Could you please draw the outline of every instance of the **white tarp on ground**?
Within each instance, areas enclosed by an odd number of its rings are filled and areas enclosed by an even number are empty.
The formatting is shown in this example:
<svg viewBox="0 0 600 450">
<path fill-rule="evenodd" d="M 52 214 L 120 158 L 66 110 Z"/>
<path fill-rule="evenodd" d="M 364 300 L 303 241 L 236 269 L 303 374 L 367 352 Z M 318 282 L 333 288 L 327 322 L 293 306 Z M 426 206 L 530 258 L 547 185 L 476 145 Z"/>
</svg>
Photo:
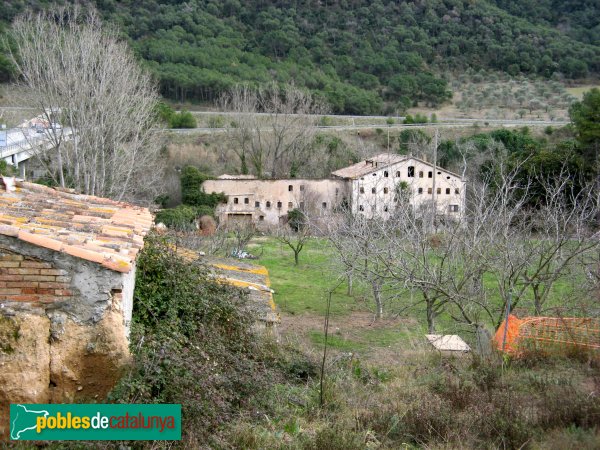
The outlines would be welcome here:
<svg viewBox="0 0 600 450">
<path fill-rule="evenodd" d="M 468 344 L 457 335 L 447 335 L 427 334 L 426 337 L 430 344 L 436 349 L 440 351 L 468 352 L 471 350 Z"/>
</svg>

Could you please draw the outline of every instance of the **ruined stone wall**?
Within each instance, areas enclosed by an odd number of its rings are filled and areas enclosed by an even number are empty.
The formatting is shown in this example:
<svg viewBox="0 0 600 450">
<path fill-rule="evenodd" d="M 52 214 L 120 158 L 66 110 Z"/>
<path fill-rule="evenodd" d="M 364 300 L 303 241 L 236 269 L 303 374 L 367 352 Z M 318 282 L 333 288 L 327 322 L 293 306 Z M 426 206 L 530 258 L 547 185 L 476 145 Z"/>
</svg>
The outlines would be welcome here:
<svg viewBox="0 0 600 450">
<path fill-rule="evenodd" d="M 128 323 L 132 301 L 134 273 L 123 274 L 109 270 L 95 263 L 23 242 L 15 238 L 0 236 L 0 440 L 8 436 L 9 403 L 44 403 L 101 401 L 119 379 L 123 367 L 128 359 Z"/>
</svg>

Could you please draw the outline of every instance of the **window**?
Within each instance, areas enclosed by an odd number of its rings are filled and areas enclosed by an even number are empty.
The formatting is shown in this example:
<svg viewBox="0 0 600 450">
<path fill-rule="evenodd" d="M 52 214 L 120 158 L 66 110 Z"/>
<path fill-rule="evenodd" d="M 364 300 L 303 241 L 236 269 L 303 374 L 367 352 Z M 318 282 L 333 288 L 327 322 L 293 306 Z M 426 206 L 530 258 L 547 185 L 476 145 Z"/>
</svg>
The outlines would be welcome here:
<svg viewBox="0 0 600 450">
<path fill-rule="evenodd" d="M 259 221 L 264 221 L 264 216 L 262 215 L 259 216 Z"/>
<path fill-rule="evenodd" d="M 389 175 L 388 171 L 384 171 L 384 177 L 389 177 Z"/>
<path fill-rule="evenodd" d="M 432 188 L 428 188 L 428 194 L 432 194 Z"/>
<path fill-rule="evenodd" d="M 283 202 L 279 201 L 277 203 L 277 208 L 280 208 L 278 209 L 282 208 L 282 203 Z"/>
<path fill-rule="evenodd" d="M 455 193 L 457 196 L 460 192 L 459 188 L 455 188 Z"/>
<path fill-rule="evenodd" d="M 423 188 L 418 188 L 418 194 L 422 194 L 423 192 Z"/>
<path fill-rule="evenodd" d="M 400 171 L 396 171 L 396 177 L 400 177 L 401 175 Z"/>
<path fill-rule="evenodd" d="M 266 207 L 269 208 L 271 207 L 271 202 L 269 201 L 266 202 Z"/>
<path fill-rule="evenodd" d="M 374 186 L 371 190 L 371 191 L 374 195 L 376 193 L 376 189 Z"/>
<path fill-rule="evenodd" d="M 255 207 L 258 208 L 260 207 L 260 203 L 259 201 L 255 201 Z"/>
<path fill-rule="evenodd" d="M 300 185 L 300 191 L 304 191 L 305 187 L 304 185 Z"/>
<path fill-rule="evenodd" d="M 408 169 L 408 177 L 414 177 L 415 175 L 415 167 L 413 166 L 409 166 Z"/>
<path fill-rule="evenodd" d="M 448 176 L 445 178 L 449 179 L 452 177 Z"/>
<path fill-rule="evenodd" d="M 325 202 L 322 203 L 322 208 L 325 209 L 327 208 L 327 203 Z"/>
<path fill-rule="evenodd" d="M 439 171 L 436 173 L 439 175 L 441 175 L 441 172 Z"/>
<path fill-rule="evenodd" d="M 238 204 L 239 203 L 239 199 L 238 198 L 234 198 L 233 202 L 235 203 L 233 204 Z"/>
<path fill-rule="evenodd" d="M 288 191 L 291 192 L 293 191 L 293 185 L 289 185 L 288 187 Z"/>
<path fill-rule="evenodd" d="M 249 198 L 244 198 L 244 204 L 249 204 Z"/>
<path fill-rule="evenodd" d="M 364 206 L 363 205 L 359 205 L 359 211 L 364 211 Z"/>
<path fill-rule="evenodd" d="M 457 205 L 449 205 L 449 208 L 450 212 L 458 212 L 459 210 L 459 206 Z"/>
<path fill-rule="evenodd" d="M 293 208 L 293 204 L 292 202 L 288 202 L 288 209 L 292 209 Z"/>
<path fill-rule="evenodd" d="M 423 171 L 419 171 L 419 178 L 423 178 L 424 174 L 424 173 Z"/>
<path fill-rule="evenodd" d="M 364 187 L 360 187 L 360 193 L 364 193 Z"/>
<path fill-rule="evenodd" d="M 385 186 L 383 190 L 384 194 L 388 194 L 388 188 L 386 187 Z"/>
<path fill-rule="evenodd" d="M 388 212 L 388 206 L 385 206 L 384 208 L 384 212 Z"/>
<path fill-rule="evenodd" d="M 376 176 L 378 174 L 374 173 L 373 172 L 372 176 Z"/>
<path fill-rule="evenodd" d="M 430 171 L 428 173 L 428 178 L 433 178 L 433 173 L 434 172 Z"/>
<path fill-rule="evenodd" d="M 436 190 L 436 192 L 438 195 L 441 194 L 441 188 L 438 187 Z"/>
<path fill-rule="evenodd" d="M 446 188 L 446 194 L 449 195 L 451 191 L 450 188 Z"/>
</svg>

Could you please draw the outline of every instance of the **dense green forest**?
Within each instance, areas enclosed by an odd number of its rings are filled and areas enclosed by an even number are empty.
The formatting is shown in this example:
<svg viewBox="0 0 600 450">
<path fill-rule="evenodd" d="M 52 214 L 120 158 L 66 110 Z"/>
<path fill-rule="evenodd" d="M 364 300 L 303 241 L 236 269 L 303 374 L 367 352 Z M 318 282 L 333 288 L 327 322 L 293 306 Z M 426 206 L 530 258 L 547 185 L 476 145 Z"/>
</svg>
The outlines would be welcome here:
<svg viewBox="0 0 600 450">
<path fill-rule="evenodd" d="M 578 79 L 600 74 L 600 47 L 598 43 L 598 6 L 593 2 L 575 1 L 447 0 L 413 1 L 367 0 L 290 1 L 240 0 L 138 1 L 95 0 L 95 4 L 107 20 L 117 25 L 159 81 L 162 95 L 177 102 L 211 102 L 236 83 L 245 82 L 258 85 L 274 79 L 281 82 L 291 82 L 324 96 L 335 113 L 370 114 L 403 110 L 417 102 L 434 107 L 452 97 L 446 78 L 451 73 L 459 73 L 467 68 L 536 77 Z M 42 0 L 12 1 L 0 11 L 0 20 L 7 24 L 27 7 L 38 8 L 47 6 Z M 0 56 L 0 76 L 6 79 L 10 68 Z"/>
</svg>

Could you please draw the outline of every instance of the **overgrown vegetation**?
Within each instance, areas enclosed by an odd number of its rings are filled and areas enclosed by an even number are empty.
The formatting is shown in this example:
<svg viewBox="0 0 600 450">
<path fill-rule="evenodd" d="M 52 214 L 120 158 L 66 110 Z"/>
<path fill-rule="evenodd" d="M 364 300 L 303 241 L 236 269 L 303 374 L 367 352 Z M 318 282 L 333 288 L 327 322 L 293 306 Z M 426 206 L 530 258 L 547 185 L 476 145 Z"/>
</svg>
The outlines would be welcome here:
<svg viewBox="0 0 600 450">
<path fill-rule="evenodd" d="M 163 122 L 170 128 L 179 129 L 188 128 L 196 128 L 197 124 L 195 117 L 188 111 L 182 110 L 184 111 L 177 112 L 167 104 L 160 102 L 157 106 L 158 115 Z"/>
<path fill-rule="evenodd" d="M 174 208 L 168 208 L 158 211 L 155 218 L 156 223 L 164 223 L 167 227 L 180 230 L 190 230 L 195 228 L 195 220 L 200 217 L 205 215 L 214 217 L 216 207 L 219 203 L 228 201 L 226 197 L 223 193 L 215 193 L 207 194 L 201 188 L 203 182 L 210 178 L 194 166 L 186 166 L 182 171 L 180 178 L 182 195 L 182 204 Z"/>
<path fill-rule="evenodd" d="M 242 291 L 216 282 L 206 267 L 200 264 L 192 264 L 176 254 L 176 243 L 166 238 L 149 236 L 138 260 L 131 337 L 131 347 L 134 357 L 131 367 L 111 394 L 111 401 L 126 403 L 177 403 L 182 405 L 183 429 L 183 448 L 194 448 L 218 445 L 223 426 L 241 414 L 251 416 L 257 409 L 269 414 L 273 406 L 261 398 L 279 381 L 295 382 L 294 365 L 303 365 L 305 371 L 311 371 L 310 365 L 292 351 L 285 358 L 268 339 L 263 339 L 250 330 L 255 318 L 245 306 L 246 296 Z"/>
</svg>

